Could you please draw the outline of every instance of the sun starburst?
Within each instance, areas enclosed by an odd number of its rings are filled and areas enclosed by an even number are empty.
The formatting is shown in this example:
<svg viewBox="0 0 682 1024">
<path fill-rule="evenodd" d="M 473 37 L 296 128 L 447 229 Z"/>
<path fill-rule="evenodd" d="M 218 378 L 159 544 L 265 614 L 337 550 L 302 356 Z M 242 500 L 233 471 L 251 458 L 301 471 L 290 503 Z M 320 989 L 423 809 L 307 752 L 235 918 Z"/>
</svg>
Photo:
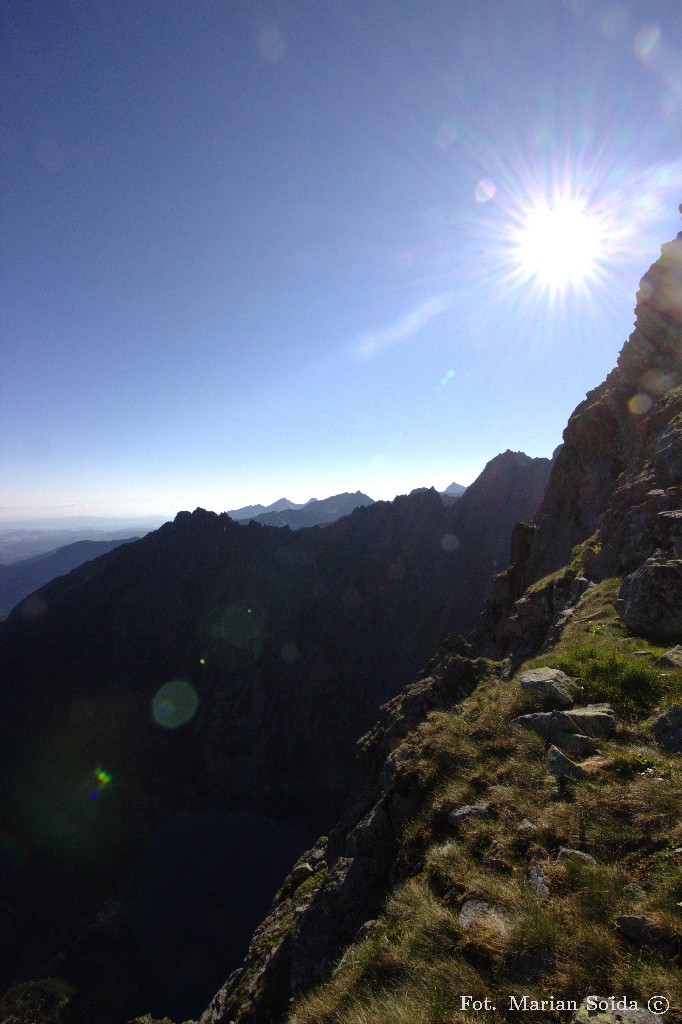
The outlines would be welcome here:
<svg viewBox="0 0 682 1024">
<path fill-rule="evenodd" d="M 601 220 L 584 201 L 568 197 L 555 200 L 541 199 L 529 208 L 515 234 L 515 256 L 518 262 L 519 273 L 527 280 L 535 279 L 541 285 L 554 292 L 588 285 L 597 273 L 606 253 L 606 238 Z"/>
</svg>

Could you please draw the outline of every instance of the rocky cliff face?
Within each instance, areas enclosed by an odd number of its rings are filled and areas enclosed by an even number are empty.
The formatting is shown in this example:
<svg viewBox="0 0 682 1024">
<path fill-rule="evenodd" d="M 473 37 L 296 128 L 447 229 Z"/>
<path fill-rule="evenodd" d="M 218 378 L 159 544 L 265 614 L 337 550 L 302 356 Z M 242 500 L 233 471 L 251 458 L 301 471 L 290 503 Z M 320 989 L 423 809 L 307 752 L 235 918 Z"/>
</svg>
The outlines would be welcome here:
<svg viewBox="0 0 682 1024">
<path fill-rule="evenodd" d="M 570 417 L 540 509 L 532 524 L 519 526 L 513 535 L 511 567 L 495 581 L 488 617 L 482 623 L 481 638 L 496 640 L 488 649 L 497 653 L 528 654 L 547 636 L 552 621 L 588 581 L 596 582 L 610 576 L 631 574 L 659 550 L 664 560 L 679 558 L 682 541 L 682 331 L 680 312 L 682 272 L 682 235 L 662 247 L 660 259 L 644 275 L 637 296 L 635 328 L 607 379 L 586 397 Z M 666 601 L 678 606 L 682 597 L 675 569 L 652 569 L 647 578 L 667 576 Z M 660 636 L 675 635 L 680 619 L 665 617 L 659 621 Z M 562 572 L 543 587 L 538 582 L 568 565 L 573 571 Z M 575 583 L 576 577 L 584 577 L 585 584 Z"/>
</svg>

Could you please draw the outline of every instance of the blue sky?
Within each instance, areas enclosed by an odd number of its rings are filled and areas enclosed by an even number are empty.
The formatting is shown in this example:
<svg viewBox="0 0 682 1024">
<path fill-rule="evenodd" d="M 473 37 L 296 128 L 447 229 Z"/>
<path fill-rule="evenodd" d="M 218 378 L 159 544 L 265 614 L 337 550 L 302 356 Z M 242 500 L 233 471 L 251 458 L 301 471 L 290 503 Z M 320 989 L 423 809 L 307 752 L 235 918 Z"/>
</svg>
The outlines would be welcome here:
<svg viewBox="0 0 682 1024">
<path fill-rule="evenodd" d="M 638 279 L 678 229 L 682 182 L 682 21 L 677 3 L 628 0 L 156 0 L 12 0 L 5 5 L 2 62 L 2 327 L 0 375 L 1 518 L 63 514 L 166 514 L 200 505 L 217 511 L 285 495 L 296 502 L 356 488 L 382 499 L 418 486 L 470 482 L 489 459 L 506 448 L 550 456 L 575 405 L 605 377 L 631 330 Z M 531 211 L 567 199 L 598 229 L 599 245 L 583 278 L 550 281 L 522 255 Z"/>
</svg>

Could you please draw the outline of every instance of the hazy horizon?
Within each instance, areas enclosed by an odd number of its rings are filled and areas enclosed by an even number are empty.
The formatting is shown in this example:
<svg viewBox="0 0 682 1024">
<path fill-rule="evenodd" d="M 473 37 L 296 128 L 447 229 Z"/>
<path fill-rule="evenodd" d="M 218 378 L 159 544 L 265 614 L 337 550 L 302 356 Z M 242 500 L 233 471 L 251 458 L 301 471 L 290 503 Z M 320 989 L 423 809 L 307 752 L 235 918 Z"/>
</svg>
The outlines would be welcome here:
<svg viewBox="0 0 682 1024">
<path fill-rule="evenodd" d="M 160 519 L 172 519 L 179 512 L 206 506 L 194 504 L 191 508 L 177 509 L 170 511 L 120 513 L 116 515 L 104 512 L 75 512 L 72 506 L 60 512 L 56 510 L 45 510 L 44 514 L 35 514 L 17 515 L 15 510 L 6 510 L 0 507 L 0 530 L 30 528 L 40 529 L 40 524 L 50 523 L 59 528 L 66 524 L 72 524 L 74 529 L 92 524 L 116 524 L 142 524 Z M 232 505 L 221 508 L 209 508 L 205 510 L 218 513 L 234 511 L 253 505 L 261 504 L 266 507 L 283 498 L 302 506 L 312 500 L 321 500 L 342 493 L 356 493 L 361 488 L 354 488 L 348 491 L 335 491 L 329 495 L 316 494 L 301 499 L 292 497 L 288 494 L 279 494 L 275 497 L 264 500 L 260 497 L 238 506 Z M 434 487 L 440 494 L 453 484 L 462 482 L 451 480 L 441 488 L 431 484 L 417 484 L 404 494 L 422 487 Z M 368 496 L 375 501 L 392 500 L 400 495 L 392 494 L 385 497 Z"/>
</svg>

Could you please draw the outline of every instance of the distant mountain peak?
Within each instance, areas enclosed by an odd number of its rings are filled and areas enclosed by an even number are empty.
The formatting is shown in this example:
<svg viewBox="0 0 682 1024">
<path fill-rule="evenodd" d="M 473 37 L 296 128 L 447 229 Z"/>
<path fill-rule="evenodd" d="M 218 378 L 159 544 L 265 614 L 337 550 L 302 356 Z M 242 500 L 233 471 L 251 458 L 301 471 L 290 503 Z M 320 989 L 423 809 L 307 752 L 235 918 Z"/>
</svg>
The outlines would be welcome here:
<svg viewBox="0 0 682 1024">
<path fill-rule="evenodd" d="M 243 524 L 249 519 L 261 525 L 279 527 L 287 526 L 294 530 L 312 526 L 325 526 L 353 512 L 356 508 L 374 504 L 373 499 L 359 490 L 353 493 L 345 492 L 321 500 L 311 499 L 303 505 L 283 509 L 279 511 L 273 510 L 250 517 L 241 518 L 237 521 Z"/>
<path fill-rule="evenodd" d="M 267 506 L 259 503 L 245 506 L 236 509 L 228 510 L 227 514 L 234 520 L 242 520 L 254 518 L 260 515 L 273 512 L 278 512 L 290 509 L 300 509 L 304 505 L 300 503 L 295 503 L 284 497 L 273 502 Z"/>
<path fill-rule="evenodd" d="M 448 487 L 446 487 L 442 493 L 452 495 L 461 495 L 466 491 L 466 487 L 456 482 L 452 482 Z"/>
</svg>

